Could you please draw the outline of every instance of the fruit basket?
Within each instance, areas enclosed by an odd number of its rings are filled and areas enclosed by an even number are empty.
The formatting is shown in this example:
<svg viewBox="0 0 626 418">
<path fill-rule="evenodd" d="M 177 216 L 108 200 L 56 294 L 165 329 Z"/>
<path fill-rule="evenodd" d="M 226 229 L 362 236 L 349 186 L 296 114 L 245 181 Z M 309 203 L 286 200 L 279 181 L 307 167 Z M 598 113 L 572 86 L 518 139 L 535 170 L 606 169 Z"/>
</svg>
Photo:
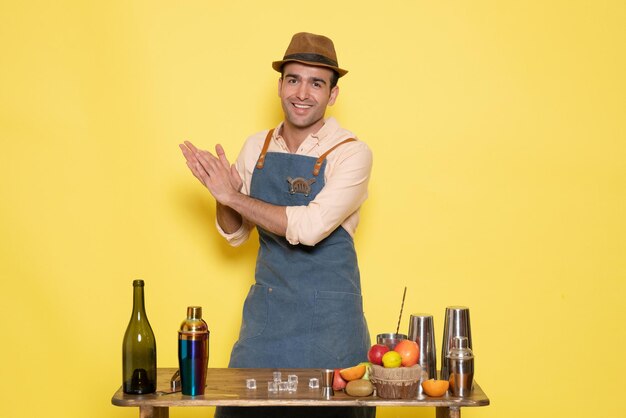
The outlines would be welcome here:
<svg viewBox="0 0 626 418">
<path fill-rule="evenodd" d="M 377 365 L 372 365 L 370 376 L 370 381 L 375 385 L 377 397 L 391 399 L 403 399 L 416 398 L 417 396 L 422 374 L 422 366 L 416 365 L 409 367 L 387 368 Z"/>
</svg>

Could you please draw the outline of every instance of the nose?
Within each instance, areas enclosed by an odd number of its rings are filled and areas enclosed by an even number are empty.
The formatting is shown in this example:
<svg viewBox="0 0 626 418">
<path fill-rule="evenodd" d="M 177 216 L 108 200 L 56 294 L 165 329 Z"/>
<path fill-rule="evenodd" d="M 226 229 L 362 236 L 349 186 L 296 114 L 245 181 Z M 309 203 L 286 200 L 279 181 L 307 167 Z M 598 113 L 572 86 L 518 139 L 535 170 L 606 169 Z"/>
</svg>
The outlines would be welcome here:
<svg viewBox="0 0 626 418">
<path fill-rule="evenodd" d="M 309 96 L 309 88 L 307 84 L 308 83 L 300 83 L 296 92 L 296 95 L 299 100 L 304 100 L 308 98 Z"/>
</svg>

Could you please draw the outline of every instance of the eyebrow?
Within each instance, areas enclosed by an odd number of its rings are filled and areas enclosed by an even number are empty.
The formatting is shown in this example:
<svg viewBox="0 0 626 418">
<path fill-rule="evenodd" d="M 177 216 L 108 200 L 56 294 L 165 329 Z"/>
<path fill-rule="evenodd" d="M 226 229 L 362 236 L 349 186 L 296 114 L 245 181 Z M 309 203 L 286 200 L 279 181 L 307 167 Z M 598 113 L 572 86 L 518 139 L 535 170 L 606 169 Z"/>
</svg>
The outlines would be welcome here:
<svg viewBox="0 0 626 418">
<path fill-rule="evenodd" d="M 314 76 L 313 81 L 316 82 L 320 82 L 326 84 L 327 84 L 326 80 L 325 80 L 321 78 L 315 78 Z"/>
<path fill-rule="evenodd" d="M 292 78 L 300 80 L 303 78 L 300 76 L 301 75 L 288 73 L 284 75 L 284 78 Z M 328 84 L 326 80 L 322 78 L 314 77 L 313 77 L 310 79 L 314 82 L 318 82 L 326 84 Z"/>
</svg>

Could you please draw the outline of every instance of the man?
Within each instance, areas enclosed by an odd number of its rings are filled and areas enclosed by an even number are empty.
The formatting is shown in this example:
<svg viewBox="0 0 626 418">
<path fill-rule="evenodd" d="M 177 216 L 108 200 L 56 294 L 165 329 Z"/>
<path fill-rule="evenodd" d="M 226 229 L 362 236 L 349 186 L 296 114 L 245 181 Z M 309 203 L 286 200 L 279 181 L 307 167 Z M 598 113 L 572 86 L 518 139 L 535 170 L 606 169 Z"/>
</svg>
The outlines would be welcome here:
<svg viewBox="0 0 626 418">
<path fill-rule="evenodd" d="M 256 281 L 246 298 L 239 338 L 232 350 L 229 367 L 310 368 L 345 368 L 366 360 L 370 339 L 363 313 L 360 280 L 353 237 L 359 218 L 359 208 L 366 198 L 372 160 L 369 147 L 340 126 L 334 118 L 324 119 L 326 107 L 334 104 L 340 91 L 336 81 L 348 72 L 339 67 L 333 43 L 328 37 L 308 33 L 297 33 L 293 37 L 282 60 L 273 62 L 272 67 L 281 73 L 278 83 L 278 91 L 284 114 L 284 121 L 275 129 L 259 133 L 248 138 L 235 164 L 231 166 L 221 145 L 215 146 L 216 154 L 200 150 L 188 141 L 180 146 L 189 168 L 217 201 L 216 221 L 218 229 L 231 245 L 239 245 L 247 239 L 252 228 L 257 226 L 260 242 L 255 277 Z M 275 416 L 279 413 L 301 417 L 305 410 L 242 408 L 218 408 L 218 416 L 239 416 L 248 412 L 260 416 Z M 371 413 L 371 408 L 322 408 L 323 413 L 309 410 L 310 416 L 351 416 Z"/>
</svg>

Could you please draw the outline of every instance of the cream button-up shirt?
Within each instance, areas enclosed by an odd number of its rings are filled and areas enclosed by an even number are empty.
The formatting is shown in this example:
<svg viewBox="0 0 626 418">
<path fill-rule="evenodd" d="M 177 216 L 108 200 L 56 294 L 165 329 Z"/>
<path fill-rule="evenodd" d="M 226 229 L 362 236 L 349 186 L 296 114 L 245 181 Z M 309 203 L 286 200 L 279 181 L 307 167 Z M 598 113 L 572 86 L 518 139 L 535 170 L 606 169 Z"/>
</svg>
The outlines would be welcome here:
<svg viewBox="0 0 626 418">
<path fill-rule="evenodd" d="M 339 146 L 326 157 L 327 163 L 324 173 L 325 186 L 307 206 L 287 206 L 286 213 L 288 224 L 286 234 L 287 241 L 292 244 L 316 245 L 341 225 L 353 237 L 359 221 L 359 209 L 367 197 L 367 189 L 372 166 L 372 152 L 364 142 L 354 141 Z M 333 146 L 348 138 L 356 138 L 354 134 L 342 128 L 334 118 L 327 118 L 323 127 L 318 132 L 307 137 L 295 153 L 317 158 Z M 268 131 L 263 131 L 249 137 L 244 144 L 236 163 L 236 167 L 243 181 L 242 193 L 249 195 L 252 175 Z M 242 226 L 232 234 L 225 233 L 216 222 L 218 230 L 232 246 L 238 246 L 246 241 L 254 225 L 244 219 Z M 282 122 L 274 131 L 269 147 L 268 152 L 289 152 L 284 139 L 280 136 Z"/>
</svg>

